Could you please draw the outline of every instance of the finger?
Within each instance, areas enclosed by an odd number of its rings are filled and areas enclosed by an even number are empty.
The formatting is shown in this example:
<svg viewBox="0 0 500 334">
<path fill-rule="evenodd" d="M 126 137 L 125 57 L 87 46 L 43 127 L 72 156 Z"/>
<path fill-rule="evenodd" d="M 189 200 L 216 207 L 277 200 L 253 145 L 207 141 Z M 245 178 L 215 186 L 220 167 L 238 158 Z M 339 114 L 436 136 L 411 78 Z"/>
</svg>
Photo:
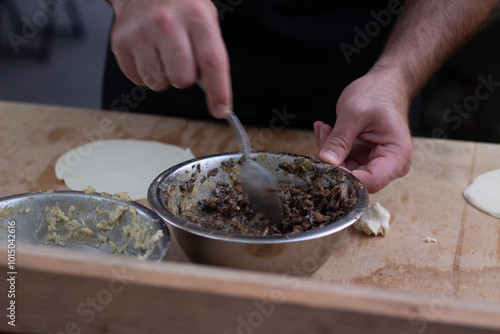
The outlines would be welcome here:
<svg viewBox="0 0 500 334">
<path fill-rule="evenodd" d="M 130 55 L 126 54 L 120 53 L 115 52 L 115 57 L 117 61 L 118 65 L 126 77 L 136 85 L 143 86 L 144 84 L 141 77 L 138 72 L 136 67 L 136 63 L 134 57 Z"/>
<path fill-rule="evenodd" d="M 323 147 L 328 137 L 332 131 L 332 127 L 331 126 L 327 124 L 323 124 L 320 129 L 319 137 L 320 141 L 321 147 Z"/>
<path fill-rule="evenodd" d="M 335 165 L 340 165 L 346 158 L 348 156 L 354 141 L 360 133 L 362 129 L 359 122 L 351 122 L 347 124 L 339 117 L 335 125 L 322 146 L 319 155 L 320 159 L 328 163 Z"/>
<path fill-rule="evenodd" d="M 134 55 L 137 71 L 143 83 L 153 90 L 159 92 L 165 90 L 169 87 L 169 81 L 158 52 L 154 46 L 150 45 L 145 45 L 145 46 L 137 48 Z"/>
<path fill-rule="evenodd" d="M 144 84 L 138 72 L 136 66 L 136 62 L 132 53 L 133 48 L 130 48 L 130 37 L 128 37 L 130 29 L 118 29 L 116 20 L 113 26 L 110 38 L 111 45 L 111 49 L 116 59 L 118 65 L 126 77 L 130 80 L 135 84 L 139 86 L 145 85 Z"/>
<path fill-rule="evenodd" d="M 231 82 L 229 72 L 229 61 L 227 53 L 220 31 L 217 20 L 213 19 L 214 22 L 202 24 L 200 20 L 196 20 L 194 24 L 195 26 L 191 32 L 190 36 L 194 50 L 194 55 L 200 74 L 201 79 L 203 82 L 206 95 L 208 109 L 212 116 L 219 118 L 225 118 L 228 114 L 228 110 L 232 105 Z"/>
<path fill-rule="evenodd" d="M 315 140 L 317 148 L 320 149 L 321 147 L 319 137 L 319 130 L 321 126 L 323 123 L 321 121 L 317 121 L 313 123 L 313 127 L 315 136 Z"/>
<path fill-rule="evenodd" d="M 186 30 L 178 28 L 182 25 L 169 21 L 169 24 L 164 24 L 159 27 L 159 36 L 165 36 L 158 45 L 158 50 L 162 65 L 166 72 L 166 76 L 170 84 L 175 87 L 180 89 L 189 87 L 195 83 L 197 79 L 197 71 L 190 39 Z"/>
<path fill-rule="evenodd" d="M 356 160 L 347 158 L 348 159 L 345 159 L 342 165 L 347 169 L 350 171 L 353 171 L 359 168 L 360 165 Z"/>
<path fill-rule="evenodd" d="M 324 138 L 324 134 L 322 131 L 322 127 L 324 124 L 324 123 L 320 121 L 316 121 L 313 125 L 315 136 L 316 145 L 318 149 L 321 149 L 322 146 L 324 141 L 327 138 Z"/>
<path fill-rule="evenodd" d="M 351 160 L 355 161 L 359 165 L 367 165 L 370 161 L 372 157 L 372 152 L 376 145 L 377 144 L 372 143 L 356 138 L 354 141 L 348 156 L 345 160 Z"/>
<path fill-rule="evenodd" d="M 145 81 L 151 81 L 150 76 L 146 75 L 150 72 L 161 72 L 161 68 L 158 54 L 149 37 L 153 35 L 149 30 L 141 29 L 138 24 L 134 25 L 130 25 L 124 28 L 123 26 L 117 27 L 115 21 L 111 36 L 111 47 L 119 66 L 127 77 L 135 84 L 139 86 L 156 86 L 164 80 L 159 80 L 153 85 Z M 163 83 L 163 87 L 158 88 L 165 88 L 169 86 Z M 156 79 L 161 73 L 155 76 Z"/>
<path fill-rule="evenodd" d="M 315 136 L 316 144 L 319 150 L 322 148 L 328 136 L 332 130 L 331 126 L 320 121 L 316 121 L 313 125 Z"/>
<path fill-rule="evenodd" d="M 404 158 L 400 152 L 400 148 L 393 146 L 388 146 L 384 147 L 378 146 L 373 150 L 372 155 L 374 156 L 367 165 L 362 165 L 353 170 L 352 172 L 365 186 L 370 193 L 378 192 L 393 180 L 399 177 L 406 175 L 411 165 L 411 158 Z"/>
<path fill-rule="evenodd" d="M 375 193 L 382 189 L 394 179 L 393 175 L 393 171 L 388 169 L 387 162 L 380 158 L 378 158 L 373 160 L 370 164 L 366 166 L 362 166 L 356 169 L 352 170 L 352 174 L 360 180 L 360 181 L 366 188 L 369 193 Z"/>
</svg>

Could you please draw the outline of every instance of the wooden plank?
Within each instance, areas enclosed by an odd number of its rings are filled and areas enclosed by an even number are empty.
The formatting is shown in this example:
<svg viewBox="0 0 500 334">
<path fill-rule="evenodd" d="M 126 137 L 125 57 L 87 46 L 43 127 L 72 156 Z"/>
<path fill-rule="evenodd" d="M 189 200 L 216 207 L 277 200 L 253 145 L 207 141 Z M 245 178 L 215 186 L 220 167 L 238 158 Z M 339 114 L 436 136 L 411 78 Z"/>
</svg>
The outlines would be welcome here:
<svg viewBox="0 0 500 334">
<path fill-rule="evenodd" d="M 0 196 L 23 192 L 37 191 L 47 189 L 66 189 L 64 185 L 55 178 L 54 167 L 57 158 L 70 149 L 100 139 L 136 139 L 153 140 L 191 148 L 196 157 L 216 153 L 238 150 L 238 142 L 231 130 L 224 122 L 191 120 L 171 117 L 81 109 L 33 104 L 0 102 L 0 158 L 3 162 L 0 171 Z M 280 150 L 301 154 L 314 155 L 316 151 L 314 140 L 310 131 L 291 129 L 275 131 L 253 127 L 249 129 L 249 135 L 260 150 Z"/>
<path fill-rule="evenodd" d="M 231 148 L 231 140 L 213 135 L 217 133 L 225 133 L 219 130 L 223 125 L 206 122 L 189 121 L 184 119 L 91 110 L 81 110 L 61 107 L 43 106 L 31 104 L 18 104 L 2 103 L 0 107 L 3 125 L 0 129 L 0 157 L 4 163 L 2 167 L 0 196 L 26 191 L 37 191 L 45 189 L 65 189 L 64 184 L 56 179 L 54 172 L 55 163 L 58 157 L 69 149 L 100 139 L 125 138 L 156 140 L 187 147 L 192 147 L 195 155 L 213 153 Z M 207 141 L 209 135 L 215 139 Z"/>
<path fill-rule="evenodd" d="M 500 145 L 489 145 L 490 153 L 480 154 L 476 152 L 476 144 L 472 143 L 424 139 L 415 139 L 415 152 L 412 170 L 407 177 L 395 181 L 379 193 L 371 196 L 371 203 L 378 201 L 392 213 L 391 230 L 386 237 L 369 237 L 352 228 L 346 232 L 334 255 L 313 277 L 325 281 L 382 287 L 412 292 L 434 292 L 443 293 L 453 296 L 466 296 L 496 300 L 500 300 L 500 290 L 498 284 L 500 276 L 494 276 L 500 269 L 498 257 L 475 259 L 482 265 L 476 268 L 475 275 L 482 276 L 484 268 L 490 278 L 483 284 L 464 284 L 460 264 L 461 258 L 464 254 L 457 250 L 464 243 L 462 221 L 482 221 L 483 229 L 480 233 L 467 233 L 467 237 L 481 239 L 483 248 L 494 246 L 493 250 L 495 254 L 498 243 L 498 221 L 487 217 L 463 218 L 463 212 L 470 207 L 462 196 L 463 189 L 469 184 L 474 157 L 492 155 L 493 151 L 500 157 Z M 426 236 L 437 238 L 437 244 L 423 242 Z M 484 242 L 487 235 L 490 242 Z"/>
<path fill-rule="evenodd" d="M 450 331 L 449 323 L 459 324 L 457 331 L 468 327 L 481 328 L 481 323 L 490 328 L 497 328 L 500 293 L 498 286 L 500 278 L 500 233 L 498 220 L 483 214 L 466 203 L 462 195 L 463 190 L 476 175 L 500 166 L 500 145 L 414 138 L 414 163 L 409 176 L 396 181 L 380 192 L 371 196 L 371 203 L 378 201 L 393 214 L 389 235 L 383 238 L 368 237 L 352 228 L 347 229 L 329 262 L 310 278 L 300 278 L 300 288 L 287 290 L 287 303 L 281 316 L 266 318 L 265 333 L 277 328 L 280 322 L 291 322 L 290 332 L 300 332 L 296 319 L 307 319 L 312 332 L 330 329 L 327 319 L 352 319 L 349 326 L 335 328 L 350 332 L 374 322 L 383 329 L 390 323 L 401 332 L 416 333 L 427 325 Z M 65 185 L 55 178 L 54 165 L 58 156 L 73 147 L 101 138 L 129 138 L 155 140 L 192 148 L 195 156 L 237 150 L 237 142 L 227 125 L 221 122 L 198 121 L 167 117 L 5 102 L 0 102 L 0 196 L 47 189 L 66 189 Z M 114 322 L 120 312 L 133 313 L 133 309 L 123 309 L 121 305 L 134 299 L 153 300 L 152 308 L 169 309 L 175 316 L 163 320 L 172 321 L 191 330 L 203 333 L 203 329 L 192 327 L 166 300 L 172 296 L 189 304 L 222 305 L 220 309 L 209 306 L 210 312 L 196 309 L 195 317 L 222 331 L 235 332 L 236 316 L 250 314 L 254 309 L 253 299 L 267 300 L 271 291 L 283 285 L 283 277 L 188 264 L 174 241 L 165 261 L 152 268 L 142 268 L 143 264 L 112 258 L 127 269 L 138 270 L 130 294 L 124 293 L 116 311 L 103 311 L 101 321 L 114 330 L 122 330 Z M 57 252 L 37 250 L 26 252 L 26 276 L 20 276 L 28 306 L 26 318 L 44 323 L 46 317 L 62 312 L 58 321 L 75 318 L 74 309 L 82 299 L 96 294 L 110 279 L 111 262 L 86 254 L 84 258 L 69 260 Z M 256 149 L 298 153 L 312 156 L 317 152 L 312 131 L 266 127 L 247 127 Z M 66 287 L 60 292 L 70 299 L 58 306 L 47 303 L 50 298 L 63 298 L 55 295 L 53 282 Z M 93 322 L 80 327 L 97 331 L 105 330 Z M 438 238 L 438 244 L 427 244 L 422 240 L 427 236 Z M 232 319 L 233 327 L 224 327 L 219 319 Z M 48 286 L 36 293 L 36 279 Z M 74 293 L 62 283 L 66 281 L 80 289 Z M 368 300 L 361 298 L 358 291 L 370 291 Z M 47 321 L 46 330 L 62 331 L 64 327 L 50 327 Z M 314 319 L 321 319 L 321 326 L 314 330 Z M 389 297 L 389 306 L 378 306 Z M 150 292 L 141 297 L 141 288 Z M 158 291 L 159 301 L 154 299 L 156 287 Z M 238 306 L 234 311 L 231 307 L 233 302 Z M 174 284 L 158 283 L 173 280 Z M 207 320 L 209 312 L 215 319 Z M 386 322 L 378 323 L 381 316 Z M 416 293 L 426 294 L 420 298 Z"/>
<path fill-rule="evenodd" d="M 98 333 L 135 333 L 142 330 L 151 333 L 344 333 L 386 333 L 390 331 L 400 333 L 416 333 L 423 330 L 427 333 L 491 333 L 500 329 L 500 311 L 497 305 L 479 304 L 473 301 L 452 300 L 431 296 L 408 294 L 314 282 L 310 279 L 223 269 L 189 264 L 153 263 L 116 257 L 81 253 L 64 249 L 53 249 L 39 246 L 23 245 L 18 253 L 16 264 L 18 273 L 16 279 L 16 333 L 35 332 L 75 333 L 91 331 Z M 6 270 L 5 242 L 0 245 L 1 270 Z M 2 321 L 0 330 L 13 330 Z M 6 294 L 1 294 L 0 304 L 6 305 Z"/>
<path fill-rule="evenodd" d="M 457 290 L 460 295 L 470 297 L 500 300 L 500 219 L 488 215 L 467 204 L 464 209 L 463 218 L 461 222 L 461 242 L 457 250 Z M 500 145 L 482 143 L 475 146 L 474 163 L 470 173 L 469 184 L 478 176 L 488 171 L 500 168 Z"/>
</svg>

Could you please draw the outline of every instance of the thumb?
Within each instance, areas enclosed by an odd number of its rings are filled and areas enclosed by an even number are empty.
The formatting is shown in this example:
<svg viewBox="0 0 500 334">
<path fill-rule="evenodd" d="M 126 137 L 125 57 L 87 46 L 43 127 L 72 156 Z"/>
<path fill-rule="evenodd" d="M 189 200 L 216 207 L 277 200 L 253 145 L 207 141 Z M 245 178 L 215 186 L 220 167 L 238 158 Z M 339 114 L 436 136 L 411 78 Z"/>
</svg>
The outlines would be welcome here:
<svg viewBox="0 0 500 334">
<path fill-rule="evenodd" d="M 331 132 L 320 149 L 319 156 L 321 160 L 331 164 L 337 166 L 343 163 L 346 158 L 351 150 L 354 141 L 358 134 L 355 128 L 349 127 L 349 125 L 344 125 L 337 120 L 336 124 Z"/>
</svg>

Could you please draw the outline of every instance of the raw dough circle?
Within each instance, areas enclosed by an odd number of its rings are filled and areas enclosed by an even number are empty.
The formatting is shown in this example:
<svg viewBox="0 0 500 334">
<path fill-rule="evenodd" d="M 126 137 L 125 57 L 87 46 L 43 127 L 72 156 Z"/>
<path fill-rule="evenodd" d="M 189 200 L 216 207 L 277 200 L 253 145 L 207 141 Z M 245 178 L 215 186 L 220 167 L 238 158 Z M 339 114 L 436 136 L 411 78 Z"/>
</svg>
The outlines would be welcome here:
<svg viewBox="0 0 500 334">
<path fill-rule="evenodd" d="M 477 177 L 464 191 L 464 196 L 468 201 L 471 204 L 480 210 L 497 218 L 500 218 L 500 168 L 483 174 Z"/>
<path fill-rule="evenodd" d="M 181 162 L 194 158 L 189 148 L 185 149 L 174 145 L 151 141 L 126 139 L 118 139 L 114 140 L 104 140 L 92 142 L 71 150 L 60 156 L 56 163 L 55 170 L 57 178 L 64 181 L 68 188 L 75 190 L 83 190 L 90 186 L 94 188 L 99 192 L 105 192 L 113 194 L 121 192 L 128 192 L 132 200 L 146 199 L 149 185 L 163 171 Z"/>
</svg>

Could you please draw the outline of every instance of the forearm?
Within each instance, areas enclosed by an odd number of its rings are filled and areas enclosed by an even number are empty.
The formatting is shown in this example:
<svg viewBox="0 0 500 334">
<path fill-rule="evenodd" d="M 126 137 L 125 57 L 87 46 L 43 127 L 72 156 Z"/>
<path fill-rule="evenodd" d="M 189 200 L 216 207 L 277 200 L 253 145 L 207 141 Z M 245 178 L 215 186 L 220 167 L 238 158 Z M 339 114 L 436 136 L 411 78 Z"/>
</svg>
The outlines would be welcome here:
<svg viewBox="0 0 500 334">
<path fill-rule="evenodd" d="M 444 61 L 474 33 L 499 2 L 498 0 L 483 0 L 479 1 L 463 0 L 407 0 L 396 24 L 379 59 L 374 66 L 373 71 L 381 70 L 392 75 L 398 83 L 402 93 L 411 100 L 425 84 L 436 70 L 442 65 Z"/>
</svg>

